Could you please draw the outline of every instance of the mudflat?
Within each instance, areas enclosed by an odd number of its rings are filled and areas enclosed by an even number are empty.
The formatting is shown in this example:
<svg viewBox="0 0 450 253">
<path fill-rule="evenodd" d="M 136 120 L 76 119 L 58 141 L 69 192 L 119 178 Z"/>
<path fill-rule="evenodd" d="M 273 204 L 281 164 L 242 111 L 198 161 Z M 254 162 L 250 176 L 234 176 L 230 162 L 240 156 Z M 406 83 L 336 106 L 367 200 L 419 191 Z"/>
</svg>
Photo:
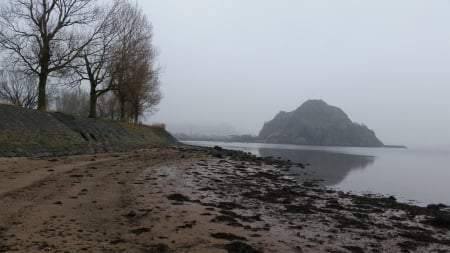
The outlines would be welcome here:
<svg viewBox="0 0 450 253">
<path fill-rule="evenodd" d="M 399 203 L 393 198 L 358 196 L 324 188 L 308 181 L 299 181 L 289 174 L 288 167 L 295 166 L 285 163 L 274 163 L 237 152 L 188 147 L 142 149 L 132 152 L 48 158 L 0 158 L 0 252 L 146 252 L 150 253 L 173 252 L 374 252 L 450 252 L 450 217 L 444 206 L 419 207 Z"/>
</svg>

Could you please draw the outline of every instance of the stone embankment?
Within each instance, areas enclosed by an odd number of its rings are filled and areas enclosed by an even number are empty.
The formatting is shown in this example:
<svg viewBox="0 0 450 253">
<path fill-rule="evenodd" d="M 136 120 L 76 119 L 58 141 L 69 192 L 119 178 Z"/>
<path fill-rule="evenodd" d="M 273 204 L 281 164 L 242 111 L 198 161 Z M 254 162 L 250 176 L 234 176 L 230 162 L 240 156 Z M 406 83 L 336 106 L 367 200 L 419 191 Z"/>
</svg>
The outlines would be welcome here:
<svg viewBox="0 0 450 253">
<path fill-rule="evenodd" d="M 178 143 L 163 127 L 157 126 L 135 125 L 109 120 L 97 120 L 72 116 L 61 113 L 50 113 L 18 108 L 13 106 L 5 105 L 0 105 L 0 156 L 4 157 L 27 156 L 37 156 L 41 157 L 83 154 L 88 154 L 121 151 L 128 151 L 143 148 L 159 146 L 169 146 Z"/>
</svg>

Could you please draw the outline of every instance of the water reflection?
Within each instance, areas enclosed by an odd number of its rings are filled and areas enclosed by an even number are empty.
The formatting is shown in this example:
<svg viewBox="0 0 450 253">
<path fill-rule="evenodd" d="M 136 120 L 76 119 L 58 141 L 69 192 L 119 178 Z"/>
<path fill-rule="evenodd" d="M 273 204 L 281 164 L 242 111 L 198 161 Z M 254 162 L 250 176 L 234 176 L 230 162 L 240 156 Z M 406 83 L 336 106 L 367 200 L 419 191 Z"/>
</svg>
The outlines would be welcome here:
<svg viewBox="0 0 450 253">
<path fill-rule="evenodd" d="M 265 157 L 271 156 L 274 157 L 280 157 L 283 159 L 287 159 L 297 163 L 310 164 L 307 168 L 302 170 L 298 169 L 292 172 L 301 173 L 307 173 L 308 178 L 319 179 L 323 180 L 319 184 L 330 186 L 339 184 L 352 170 L 362 170 L 374 163 L 376 157 L 341 153 L 319 150 L 291 150 L 283 149 L 259 148 L 259 155 Z"/>
</svg>

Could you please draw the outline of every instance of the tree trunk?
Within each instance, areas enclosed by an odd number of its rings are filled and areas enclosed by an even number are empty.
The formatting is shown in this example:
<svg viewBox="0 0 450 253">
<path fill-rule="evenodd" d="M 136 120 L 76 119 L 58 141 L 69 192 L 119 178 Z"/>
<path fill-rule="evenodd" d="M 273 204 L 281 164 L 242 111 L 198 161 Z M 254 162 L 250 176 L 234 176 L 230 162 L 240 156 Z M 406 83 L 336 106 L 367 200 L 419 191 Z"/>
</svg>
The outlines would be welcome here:
<svg viewBox="0 0 450 253">
<path fill-rule="evenodd" d="M 137 112 L 135 112 L 134 119 L 134 123 L 137 124 L 139 123 L 139 116 Z"/>
<path fill-rule="evenodd" d="M 120 119 L 121 121 L 125 121 L 125 100 L 123 96 L 121 95 L 119 95 L 120 111 Z"/>
<path fill-rule="evenodd" d="M 134 123 L 137 124 L 138 124 L 139 120 L 139 103 L 137 102 L 135 102 L 133 106 L 134 106 Z"/>
<path fill-rule="evenodd" d="M 47 79 L 47 74 L 43 71 L 42 71 L 39 76 L 38 93 L 38 107 L 37 109 L 41 111 L 46 111 L 47 109 L 46 87 Z"/>
<path fill-rule="evenodd" d="M 47 101 L 46 86 L 49 73 L 49 65 L 51 57 L 50 52 L 50 43 L 48 39 L 47 38 L 43 38 L 43 49 L 41 49 L 39 59 L 40 71 L 39 75 L 38 94 L 38 107 L 37 109 L 41 111 L 47 111 Z"/>
<path fill-rule="evenodd" d="M 90 98 L 89 116 L 87 117 L 92 118 L 96 118 L 97 116 L 96 112 L 97 98 L 95 87 L 91 85 Z"/>
</svg>

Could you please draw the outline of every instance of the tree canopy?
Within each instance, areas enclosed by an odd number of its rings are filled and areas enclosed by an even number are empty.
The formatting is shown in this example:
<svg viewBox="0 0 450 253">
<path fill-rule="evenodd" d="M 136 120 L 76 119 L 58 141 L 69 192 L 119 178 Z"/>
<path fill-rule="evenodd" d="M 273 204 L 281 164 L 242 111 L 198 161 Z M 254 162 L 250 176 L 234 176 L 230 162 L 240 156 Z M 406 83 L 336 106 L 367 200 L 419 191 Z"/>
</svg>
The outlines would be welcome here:
<svg viewBox="0 0 450 253">
<path fill-rule="evenodd" d="M 96 118 L 98 109 L 97 98 L 110 93 L 114 94 L 109 97 L 119 104 L 120 112 L 120 119 L 137 122 L 146 110 L 152 111 L 159 102 L 161 97 L 159 90 L 159 71 L 155 64 L 156 51 L 152 43 L 152 25 L 138 5 L 126 0 L 116 0 L 100 8 L 100 0 L 7 0 L 0 2 L 0 48 L 5 53 L 1 56 L 6 70 L 35 78 L 28 86 L 20 88 L 19 92 L 30 94 L 30 86 L 37 91 L 37 109 L 45 111 L 48 107 L 47 92 L 49 81 L 54 80 L 62 87 L 77 87 L 84 83 L 89 84 L 89 117 Z M 9 98 L 2 98 L 7 102 L 16 103 Z M 32 103 L 26 107 L 34 107 Z M 15 104 L 23 106 L 20 102 Z"/>
</svg>

